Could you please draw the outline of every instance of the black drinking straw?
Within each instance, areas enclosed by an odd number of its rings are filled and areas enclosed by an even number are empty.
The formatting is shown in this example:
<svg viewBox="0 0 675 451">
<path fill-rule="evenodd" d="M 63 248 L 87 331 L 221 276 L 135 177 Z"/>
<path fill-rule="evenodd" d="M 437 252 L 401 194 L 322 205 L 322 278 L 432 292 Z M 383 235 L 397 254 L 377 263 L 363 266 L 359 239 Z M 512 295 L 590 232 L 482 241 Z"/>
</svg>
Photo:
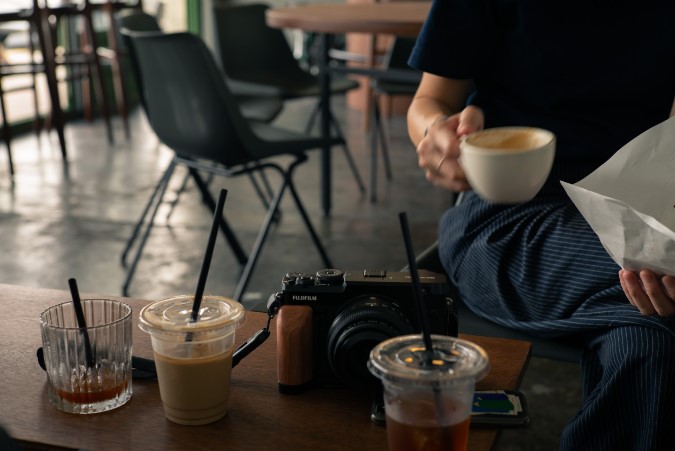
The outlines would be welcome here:
<svg viewBox="0 0 675 451">
<path fill-rule="evenodd" d="M 414 290 L 414 298 L 417 309 L 424 342 L 425 344 L 426 355 L 423 364 L 427 368 L 432 367 L 433 353 L 433 346 L 430 331 L 429 320 L 426 306 L 421 288 L 410 234 L 407 220 L 407 216 L 405 212 L 400 212 L 399 217 L 405 244 L 408 263 Z M 445 408 L 438 385 L 433 384 L 432 389 L 434 393 L 434 398 L 440 423 L 446 417 Z M 450 444 L 447 428 L 443 428 L 443 443 Z"/>
<path fill-rule="evenodd" d="M 95 361 L 92 350 L 88 334 L 86 329 L 87 327 L 77 284 L 75 279 L 71 277 L 68 281 L 74 308 L 78 325 L 82 334 L 84 342 L 86 358 L 88 367 L 93 368 L 95 367 Z"/>
<path fill-rule="evenodd" d="M 213 222 L 204 257 L 198 282 L 194 298 L 192 312 L 192 321 L 198 321 L 199 311 L 209 270 L 214 248 L 218 232 L 219 223 L 221 218 L 227 194 L 227 189 L 221 189 L 218 201 L 214 215 Z M 192 337 L 188 334 L 188 340 Z"/>
<path fill-rule="evenodd" d="M 413 286 L 414 298 L 424 342 L 427 353 L 427 362 L 431 360 L 433 351 L 428 315 L 421 287 L 410 234 L 407 220 L 407 216 L 405 212 L 400 212 L 399 217 L 405 245 L 409 269 Z"/>
</svg>

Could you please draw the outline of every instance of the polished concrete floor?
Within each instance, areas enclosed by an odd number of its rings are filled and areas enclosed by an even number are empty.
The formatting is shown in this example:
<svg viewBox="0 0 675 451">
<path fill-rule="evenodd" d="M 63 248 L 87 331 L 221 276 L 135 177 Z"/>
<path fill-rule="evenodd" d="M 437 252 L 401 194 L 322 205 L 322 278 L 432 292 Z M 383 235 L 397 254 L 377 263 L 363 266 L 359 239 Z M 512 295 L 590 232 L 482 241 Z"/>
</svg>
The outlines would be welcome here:
<svg viewBox="0 0 675 451">
<path fill-rule="evenodd" d="M 0 145 L 0 282 L 67 290 L 67 278 L 76 277 L 81 291 L 120 295 L 125 272 L 120 263 L 120 254 L 155 185 L 173 154 L 158 143 L 141 111 L 134 112 L 131 140 L 124 139 L 121 124 L 116 123 L 116 144 L 108 145 L 101 123 L 74 122 L 67 125 L 68 165 L 63 163 L 55 136 L 24 135 L 12 142 L 16 175 L 11 183 L 4 144 Z M 415 153 L 406 136 L 404 118 L 394 116 L 390 123 L 391 155 L 394 179 L 387 183 L 380 169 L 377 203 L 372 203 L 360 192 L 340 149 L 333 151 L 333 207 L 329 217 L 322 214 L 319 191 L 319 153 L 313 152 L 308 162 L 295 173 L 299 193 L 336 268 L 398 270 L 407 262 L 397 213 L 407 212 L 415 251 L 419 252 L 435 240 L 437 218 L 451 204 L 448 194 L 428 185 L 416 165 Z M 170 205 L 185 174 L 181 168 L 171 182 L 166 203 L 162 205 L 129 291 L 131 297 L 153 299 L 194 292 L 212 219 L 193 183 L 189 183 L 172 211 Z M 555 450 L 564 424 L 576 411 L 580 399 L 579 366 L 533 358 L 522 388 L 528 399 L 532 420 L 528 429 L 504 431 L 496 450 Z M 243 301 L 249 309 L 263 309 L 268 297 L 280 288 L 281 277 L 288 271 L 315 271 L 323 265 L 289 197 L 282 203 L 282 221 L 273 227 Z M 221 187 L 229 190 L 224 212 L 245 249 L 251 249 L 266 211 L 246 178 L 214 178 L 210 184 L 215 197 Z M 205 292 L 232 296 L 241 270 L 221 235 L 217 242 Z M 369 182 L 369 158 L 368 137 L 362 130 L 360 113 L 347 109 L 339 98 L 333 104 L 365 183 Z M 276 122 L 301 130 L 312 104 L 304 100 L 290 103 Z"/>
</svg>

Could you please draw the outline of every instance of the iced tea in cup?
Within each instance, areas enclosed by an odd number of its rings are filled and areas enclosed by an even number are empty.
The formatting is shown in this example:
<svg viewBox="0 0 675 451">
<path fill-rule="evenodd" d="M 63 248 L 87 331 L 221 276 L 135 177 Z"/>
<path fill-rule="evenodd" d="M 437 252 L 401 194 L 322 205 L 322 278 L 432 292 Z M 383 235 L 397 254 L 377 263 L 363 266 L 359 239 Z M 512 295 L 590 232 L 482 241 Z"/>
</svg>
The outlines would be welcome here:
<svg viewBox="0 0 675 451">
<path fill-rule="evenodd" d="M 198 321 L 192 321 L 193 296 L 180 296 L 151 303 L 141 310 L 139 327 L 150 334 L 161 396 L 166 416 L 170 421 L 185 425 L 200 425 L 215 422 L 226 415 L 230 390 L 230 379 L 234 347 L 235 331 L 245 321 L 245 310 L 241 304 L 228 298 L 216 296 L 204 296 L 201 301 Z"/>
<path fill-rule="evenodd" d="M 407 335 L 386 340 L 371 350 L 368 366 L 371 372 L 381 379 L 383 386 L 389 451 L 464 451 L 467 447 L 471 409 L 475 383 L 487 374 L 489 367 L 488 356 L 482 348 L 468 341 L 448 336 L 432 335 L 433 351 L 430 359 L 421 335 Z"/>
</svg>

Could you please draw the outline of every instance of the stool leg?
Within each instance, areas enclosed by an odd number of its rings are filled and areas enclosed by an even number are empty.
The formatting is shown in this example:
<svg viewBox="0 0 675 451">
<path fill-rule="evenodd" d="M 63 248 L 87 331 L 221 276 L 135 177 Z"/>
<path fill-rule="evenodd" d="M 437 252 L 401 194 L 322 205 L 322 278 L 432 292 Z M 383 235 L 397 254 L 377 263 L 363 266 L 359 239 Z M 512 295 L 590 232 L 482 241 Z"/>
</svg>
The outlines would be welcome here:
<svg viewBox="0 0 675 451">
<path fill-rule="evenodd" d="M 109 1 L 104 4 L 106 14 L 107 14 L 109 23 L 108 30 L 108 46 L 112 54 L 110 57 L 115 93 L 117 112 L 122 120 L 126 138 L 130 139 L 130 131 L 127 105 L 128 101 L 124 76 L 126 72 L 122 54 L 118 45 L 118 35 L 114 13 L 114 5 Z"/>
<path fill-rule="evenodd" d="M 2 88 L 2 80 L 0 77 L 0 111 L 2 115 L 3 123 L 2 131 L 3 139 L 7 148 L 9 172 L 11 177 L 15 176 L 14 175 L 14 167 L 12 159 L 11 146 L 11 132 L 9 123 L 7 118 L 5 101 L 4 100 L 4 92 Z"/>
<path fill-rule="evenodd" d="M 110 117 L 110 111 L 106 94 L 105 87 L 100 59 L 96 50 L 95 33 L 92 20 L 91 11 L 87 9 L 84 15 L 85 28 L 88 42 L 90 44 L 91 58 L 91 69 L 94 80 L 93 82 L 97 100 L 100 102 L 102 115 L 105 122 L 108 140 L 109 144 L 114 144 L 114 139 Z"/>
<path fill-rule="evenodd" d="M 57 82 L 56 77 L 56 66 L 53 51 L 54 47 L 51 39 L 51 35 L 48 26 L 48 18 L 43 10 L 39 10 L 35 26 L 38 37 L 38 40 L 43 58 L 43 62 L 50 96 L 51 106 L 51 122 L 56 129 L 64 162 L 67 162 L 67 155 L 64 128 L 64 118 L 59 99 Z"/>
</svg>

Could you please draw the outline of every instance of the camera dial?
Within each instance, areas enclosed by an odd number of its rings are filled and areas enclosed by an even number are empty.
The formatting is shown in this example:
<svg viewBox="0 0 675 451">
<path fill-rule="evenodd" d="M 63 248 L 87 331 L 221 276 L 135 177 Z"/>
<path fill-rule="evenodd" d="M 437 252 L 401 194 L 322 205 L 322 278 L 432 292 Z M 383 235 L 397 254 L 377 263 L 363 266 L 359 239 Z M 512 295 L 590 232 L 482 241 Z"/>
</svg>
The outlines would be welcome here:
<svg viewBox="0 0 675 451">
<path fill-rule="evenodd" d="M 413 333 L 414 329 L 407 317 L 402 313 L 394 300 L 380 295 L 365 295 L 353 299 L 344 305 L 335 318 L 328 331 L 328 361 L 335 375 L 345 384 L 352 387 L 369 387 L 378 382 L 367 369 L 367 362 L 370 352 L 374 346 L 387 339 L 397 336 Z"/>
<path fill-rule="evenodd" d="M 317 271 L 316 276 L 317 283 L 325 285 L 341 285 L 344 281 L 344 274 L 341 270 L 335 269 L 325 269 Z"/>
</svg>

